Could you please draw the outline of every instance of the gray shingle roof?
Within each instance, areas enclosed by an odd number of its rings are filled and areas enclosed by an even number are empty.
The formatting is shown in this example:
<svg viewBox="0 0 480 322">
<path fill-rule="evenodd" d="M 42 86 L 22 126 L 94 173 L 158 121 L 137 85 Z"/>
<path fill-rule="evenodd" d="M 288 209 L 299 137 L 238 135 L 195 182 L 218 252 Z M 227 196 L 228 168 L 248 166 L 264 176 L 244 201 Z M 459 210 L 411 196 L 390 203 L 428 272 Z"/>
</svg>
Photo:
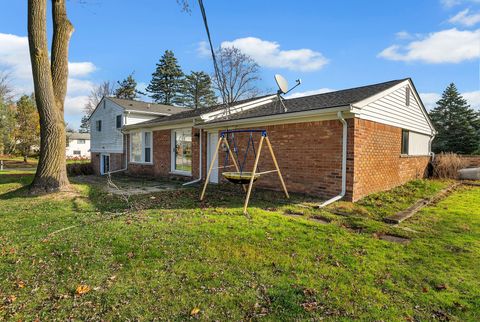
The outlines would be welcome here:
<svg viewBox="0 0 480 322">
<path fill-rule="evenodd" d="M 128 110 L 132 110 L 142 112 L 164 113 L 169 114 L 174 114 L 184 112 L 187 108 L 154 103 L 150 103 L 141 101 L 125 99 L 122 99 L 114 97 L 108 97 L 108 99 Z"/>
<path fill-rule="evenodd" d="M 288 99 L 283 100 L 287 110 L 285 111 L 281 103 L 277 101 L 241 112 L 229 115 L 209 121 L 208 123 L 214 123 L 235 120 L 252 118 L 280 114 L 285 114 L 313 110 L 317 110 L 345 106 L 356 103 L 381 92 L 408 79 L 402 79 L 364 86 L 314 95 Z M 202 114 L 224 109 L 224 104 L 219 104 L 211 107 L 187 111 L 175 114 L 167 117 L 163 117 L 136 124 L 137 125 L 152 125 L 168 123 L 198 117 Z M 265 96 L 239 101 L 232 105 L 230 107 L 272 95 L 270 94 Z"/>
<path fill-rule="evenodd" d="M 207 122 L 214 123 L 226 121 L 243 119 L 266 116 L 299 112 L 346 106 L 356 103 L 381 92 L 406 80 L 402 79 L 376 84 L 337 91 L 314 95 L 283 100 L 287 111 L 281 106 L 281 102 L 277 101 L 238 113 L 233 114 Z"/>
<path fill-rule="evenodd" d="M 67 132 L 67 137 L 71 140 L 83 139 L 84 140 L 90 140 L 90 133 L 83 133 L 71 132 Z"/>
</svg>

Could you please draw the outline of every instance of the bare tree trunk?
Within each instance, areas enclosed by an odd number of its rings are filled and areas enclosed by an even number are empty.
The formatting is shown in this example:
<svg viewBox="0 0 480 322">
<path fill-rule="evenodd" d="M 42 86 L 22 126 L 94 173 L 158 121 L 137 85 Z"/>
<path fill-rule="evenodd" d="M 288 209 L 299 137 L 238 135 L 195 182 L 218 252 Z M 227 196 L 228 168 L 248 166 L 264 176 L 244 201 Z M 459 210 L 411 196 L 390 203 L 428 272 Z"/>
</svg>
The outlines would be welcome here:
<svg viewBox="0 0 480 322">
<path fill-rule="evenodd" d="M 40 118 L 40 155 L 36 173 L 30 189 L 32 193 L 44 193 L 65 190 L 70 186 L 66 172 L 66 138 L 64 116 L 64 101 L 67 87 L 68 69 L 68 46 L 73 28 L 66 15 L 65 0 L 52 0 L 52 14 L 54 22 L 54 32 L 52 46 L 52 65 L 49 59 L 46 24 L 46 16 L 47 0 L 28 0 L 28 34 L 36 103 Z"/>
</svg>

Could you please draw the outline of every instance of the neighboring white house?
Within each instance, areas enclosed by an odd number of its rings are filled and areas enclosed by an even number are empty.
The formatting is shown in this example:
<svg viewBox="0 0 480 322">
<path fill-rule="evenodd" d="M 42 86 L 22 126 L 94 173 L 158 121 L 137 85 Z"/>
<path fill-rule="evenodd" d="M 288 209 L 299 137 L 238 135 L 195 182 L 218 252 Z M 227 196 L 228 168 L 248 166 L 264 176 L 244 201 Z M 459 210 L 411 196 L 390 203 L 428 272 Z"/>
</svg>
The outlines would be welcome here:
<svg viewBox="0 0 480 322">
<path fill-rule="evenodd" d="M 100 173 L 105 173 L 109 171 L 113 171 L 126 166 L 126 159 L 124 155 L 124 136 L 121 129 L 125 125 L 132 125 L 161 117 L 165 117 L 187 110 L 184 108 L 165 105 L 111 97 L 104 97 L 99 103 L 93 112 L 90 117 L 91 152 L 99 157 L 100 164 L 94 164 L 94 167 L 99 167 Z"/>
<path fill-rule="evenodd" d="M 67 139 L 66 154 L 67 158 L 76 158 L 74 157 L 83 158 L 90 158 L 90 133 L 67 133 Z"/>
</svg>

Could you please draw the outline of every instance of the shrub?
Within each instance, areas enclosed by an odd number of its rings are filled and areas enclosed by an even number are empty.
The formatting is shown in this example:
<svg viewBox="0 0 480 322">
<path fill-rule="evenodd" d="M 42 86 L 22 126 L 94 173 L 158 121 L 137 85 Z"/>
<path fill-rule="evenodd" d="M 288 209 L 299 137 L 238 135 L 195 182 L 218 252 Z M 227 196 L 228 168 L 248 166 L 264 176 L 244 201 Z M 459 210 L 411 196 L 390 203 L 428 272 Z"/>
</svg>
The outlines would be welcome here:
<svg viewBox="0 0 480 322">
<path fill-rule="evenodd" d="M 93 167 L 91 163 L 70 163 L 72 164 L 67 164 L 67 172 L 68 176 L 91 175 L 95 173 L 94 172 Z"/>
<path fill-rule="evenodd" d="M 436 155 L 432 164 L 433 168 L 432 175 L 435 178 L 446 179 L 451 178 L 449 179 L 454 179 L 458 178 L 458 171 L 466 166 L 465 161 L 461 157 L 454 153 L 441 153 Z"/>
</svg>

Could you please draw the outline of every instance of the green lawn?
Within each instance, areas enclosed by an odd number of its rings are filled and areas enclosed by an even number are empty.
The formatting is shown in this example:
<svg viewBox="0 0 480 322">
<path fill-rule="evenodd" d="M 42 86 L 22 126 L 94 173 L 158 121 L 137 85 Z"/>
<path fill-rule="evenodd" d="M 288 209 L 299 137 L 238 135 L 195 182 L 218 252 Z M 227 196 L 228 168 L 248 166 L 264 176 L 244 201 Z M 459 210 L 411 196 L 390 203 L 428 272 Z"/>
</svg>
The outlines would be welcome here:
<svg viewBox="0 0 480 322">
<path fill-rule="evenodd" d="M 32 174 L 0 173 L 0 320 L 117 320 L 183 320 L 193 318 L 205 320 L 313 320 L 323 318 L 327 320 L 413 321 L 442 320 L 474 321 L 480 319 L 480 188 L 464 187 L 436 205 L 425 209 L 398 227 L 391 227 L 381 221 L 387 210 L 404 209 L 414 199 L 432 194 L 449 183 L 438 181 L 415 181 L 405 190 L 371 196 L 356 205 L 340 204 L 343 209 L 357 209 L 348 216 L 337 216 L 327 211 L 300 206 L 311 201 L 295 195 L 291 203 L 284 203 L 280 193 L 262 192 L 254 194 L 248 218 L 242 214 L 242 195 L 228 186 L 222 194 L 219 188 L 211 188 L 204 203 L 197 202 L 198 192 L 196 188 L 131 197 L 127 204 L 121 197 L 102 193 L 96 185 L 76 184 L 77 192 L 30 198 L 21 187 L 31 181 Z M 386 232 L 412 238 L 408 244 L 399 244 L 381 240 L 378 236 Z M 79 285 L 89 286 L 82 296 L 76 291 Z M 310 219 L 321 218 L 330 222 L 326 224 Z"/>
</svg>

